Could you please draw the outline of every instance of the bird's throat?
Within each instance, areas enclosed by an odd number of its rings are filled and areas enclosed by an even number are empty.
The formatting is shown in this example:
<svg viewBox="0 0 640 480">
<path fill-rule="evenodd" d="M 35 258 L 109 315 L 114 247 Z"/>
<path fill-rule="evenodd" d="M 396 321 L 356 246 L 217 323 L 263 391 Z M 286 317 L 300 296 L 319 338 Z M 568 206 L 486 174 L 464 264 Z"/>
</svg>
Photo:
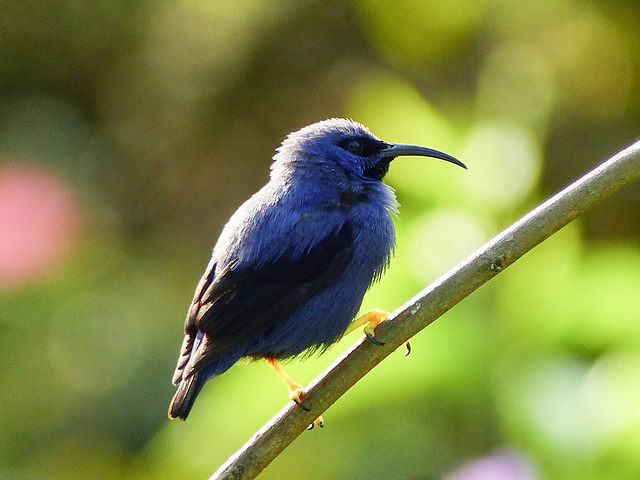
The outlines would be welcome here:
<svg viewBox="0 0 640 480">
<path fill-rule="evenodd" d="M 387 173 L 389 169 L 390 163 L 394 158 L 383 158 L 372 166 L 364 170 L 363 174 L 367 177 L 376 180 L 381 181 Z"/>
</svg>

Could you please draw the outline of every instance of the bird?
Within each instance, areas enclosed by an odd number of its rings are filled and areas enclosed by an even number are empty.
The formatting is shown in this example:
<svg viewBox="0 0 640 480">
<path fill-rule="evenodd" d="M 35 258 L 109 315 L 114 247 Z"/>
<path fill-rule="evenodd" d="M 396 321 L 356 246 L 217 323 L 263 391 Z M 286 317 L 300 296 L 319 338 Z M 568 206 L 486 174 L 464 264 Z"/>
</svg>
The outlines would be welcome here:
<svg viewBox="0 0 640 480">
<path fill-rule="evenodd" d="M 204 273 L 198 284 L 185 320 L 184 337 L 172 381 L 177 388 L 170 404 L 168 417 L 186 420 L 198 395 L 206 381 L 225 372 L 241 359 L 264 359 L 285 382 L 290 399 L 306 410 L 303 400 L 303 387 L 286 374 L 280 361 L 324 352 L 347 332 L 364 325 L 364 332 L 373 343 L 382 344 L 375 336 L 375 327 L 389 316 L 384 310 L 374 309 L 355 319 L 366 291 L 385 272 L 395 248 L 395 232 L 391 217 L 398 215 L 398 203 L 393 189 L 382 181 L 395 157 L 409 155 L 437 158 L 467 169 L 461 161 L 441 151 L 416 145 L 387 143 L 374 135 L 362 124 L 348 118 L 330 118 L 304 127 L 288 135 L 277 149 L 271 164 L 269 181 L 237 209 L 223 228 Z"/>
</svg>

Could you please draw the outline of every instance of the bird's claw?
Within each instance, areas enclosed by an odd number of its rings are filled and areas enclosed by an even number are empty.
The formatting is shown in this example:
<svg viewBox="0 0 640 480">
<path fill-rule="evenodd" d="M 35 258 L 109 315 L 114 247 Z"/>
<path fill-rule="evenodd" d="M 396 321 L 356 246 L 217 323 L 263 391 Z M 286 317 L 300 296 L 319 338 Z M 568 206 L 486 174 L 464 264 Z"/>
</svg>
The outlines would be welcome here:
<svg viewBox="0 0 640 480">
<path fill-rule="evenodd" d="M 309 412 L 310 408 L 305 405 L 302 401 L 303 390 L 303 386 L 289 379 L 291 383 L 288 383 L 287 386 L 289 390 L 289 398 L 300 408 L 305 411 Z"/>
<path fill-rule="evenodd" d="M 302 392 L 302 388 L 294 390 L 290 391 L 290 398 L 298 407 L 307 412 L 311 412 L 310 408 L 305 405 L 301 400 Z M 313 423 L 309 424 L 307 428 L 308 430 L 312 430 L 316 425 L 321 428 L 325 427 L 324 426 L 324 419 L 322 415 L 321 415 L 315 419 Z"/>
<path fill-rule="evenodd" d="M 298 407 L 305 411 L 310 412 L 310 408 L 308 407 L 301 401 L 300 396 L 292 396 L 291 399 Z"/>
<path fill-rule="evenodd" d="M 366 335 L 369 341 L 378 346 L 382 346 L 386 344 L 383 342 L 375 338 L 374 334 L 370 332 L 367 332 Z M 411 345 L 409 341 L 407 341 L 403 343 L 405 346 L 405 350 L 406 348 L 404 355 L 406 357 L 410 355 L 411 351 Z"/>
<path fill-rule="evenodd" d="M 303 387 L 298 384 L 297 383 L 297 387 L 292 388 L 289 393 L 290 398 L 298 407 L 307 412 L 312 410 L 304 404 L 302 400 Z M 312 430 L 316 425 L 321 428 L 325 427 L 324 426 L 324 419 L 322 415 L 321 415 L 315 419 L 313 423 L 309 424 L 307 428 L 308 430 Z"/>
<path fill-rule="evenodd" d="M 387 319 L 390 313 L 380 309 L 374 308 L 361 317 L 356 321 L 360 324 L 365 324 L 364 333 L 372 343 L 378 346 L 382 346 L 386 344 L 375 337 L 375 329 L 383 322 Z"/>
<path fill-rule="evenodd" d="M 321 415 L 312 423 L 307 427 L 307 430 L 312 430 L 316 425 L 321 428 L 324 428 L 324 420 L 322 415 Z"/>
<path fill-rule="evenodd" d="M 382 346 L 385 345 L 385 342 L 383 342 L 375 338 L 374 333 L 370 332 L 366 332 L 365 334 L 369 340 L 369 341 L 378 346 Z"/>
<path fill-rule="evenodd" d="M 354 320 L 345 333 L 349 333 L 360 326 L 364 325 L 364 333 L 370 342 L 378 346 L 382 346 L 386 344 L 375 337 L 375 331 L 378 326 L 387 319 L 390 313 L 380 309 L 375 308 Z M 404 344 L 406 349 L 404 356 L 409 355 L 412 350 L 408 339 Z"/>
</svg>

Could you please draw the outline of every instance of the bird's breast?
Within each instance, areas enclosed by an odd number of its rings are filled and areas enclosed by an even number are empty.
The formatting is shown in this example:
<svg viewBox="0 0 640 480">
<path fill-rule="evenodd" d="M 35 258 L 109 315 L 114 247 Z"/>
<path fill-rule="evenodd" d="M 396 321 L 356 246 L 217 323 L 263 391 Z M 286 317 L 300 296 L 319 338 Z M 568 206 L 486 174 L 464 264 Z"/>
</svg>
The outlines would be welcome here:
<svg viewBox="0 0 640 480">
<path fill-rule="evenodd" d="M 390 212 L 384 204 L 363 202 L 351 207 L 347 220 L 352 229 L 354 238 L 354 266 L 366 276 L 377 277 L 384 269 L 388 263 L 395 245 L 395 232 Z"/>
</svg>

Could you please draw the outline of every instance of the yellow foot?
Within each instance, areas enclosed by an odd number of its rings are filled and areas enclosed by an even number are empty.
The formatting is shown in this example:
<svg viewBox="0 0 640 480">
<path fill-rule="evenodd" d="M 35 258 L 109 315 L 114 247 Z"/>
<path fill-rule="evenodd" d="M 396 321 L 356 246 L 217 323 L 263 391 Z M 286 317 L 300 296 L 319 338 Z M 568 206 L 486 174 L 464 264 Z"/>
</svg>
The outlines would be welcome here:
<svg viewBox="0 0 640 480">
<path fill-rule="evenodd" d="M 273 369 L 284 382 L 287 387 L 289 394 L 289 398 L 299 407 L 306 411 L 310 411 L 310 409 L 302 402 L 303 386 L 293 380 L 284 370 L 280 363 L 275 359 L 265 358 L 265 362 Z M 322 416 L 319 416 L 313 423 L 308 426 L 309 430 L 313 429 L 317 424 L 320 428 L 324 427 L 324 420 Z"/>
<path fill-rule="evenodd" d="M 307 427 L 308 430 L 312 430 L 316 425 L 321 428 L 325 427 L 324 426 L 324 420 L 322 415 L 321 415 L 312 423 Z"/>
<path fill-rule="evenodd" d="M 364 324 L 364 333 L 371 342 L 379 346 L 385 345 L 383 344 L 385 343 L 375 338 L 375 329 L 383 322 L 387 319 L 390 314 L 389 312 L 376 308 L 374 308 L 356 319 L 354 319 L 345 333 L 346 335 Z M 406 349 L 405 356 L 409 355 L 412 350 L 408 339 L 404 344 Z"/>
<path fill-rule="evenodd" d="M 409 339 L 402 344 L 405 346 L 405 352 L 404 356 L 406 357 L 407 356 L 411 353 L 411 347 Z"/>
<path fill-rule="evenodd" d="M 345 333 L 346 335 L 359 327 L 365 325 L 364 333 L 375 345 L 383 345 L 385 344 L 375 338 L 375 328 L 381 323 L 386 320 L 390 313 L 380 309 L 374 308 L 361 316 L 353 320 Z"/>
<path fill-rule="evenodd" d="M 365 325 L 364 329 L 364 333 L 372 343 L 380 346 L 384 345 L 384 343 L 375 338 L 375 328 L 387 319 L 390 314 L 389 312 L 376 308 L 374 308 L 361 316 L 353 320 L 345 334 L 349 333 L 361 326 Z"/>
</svg>

